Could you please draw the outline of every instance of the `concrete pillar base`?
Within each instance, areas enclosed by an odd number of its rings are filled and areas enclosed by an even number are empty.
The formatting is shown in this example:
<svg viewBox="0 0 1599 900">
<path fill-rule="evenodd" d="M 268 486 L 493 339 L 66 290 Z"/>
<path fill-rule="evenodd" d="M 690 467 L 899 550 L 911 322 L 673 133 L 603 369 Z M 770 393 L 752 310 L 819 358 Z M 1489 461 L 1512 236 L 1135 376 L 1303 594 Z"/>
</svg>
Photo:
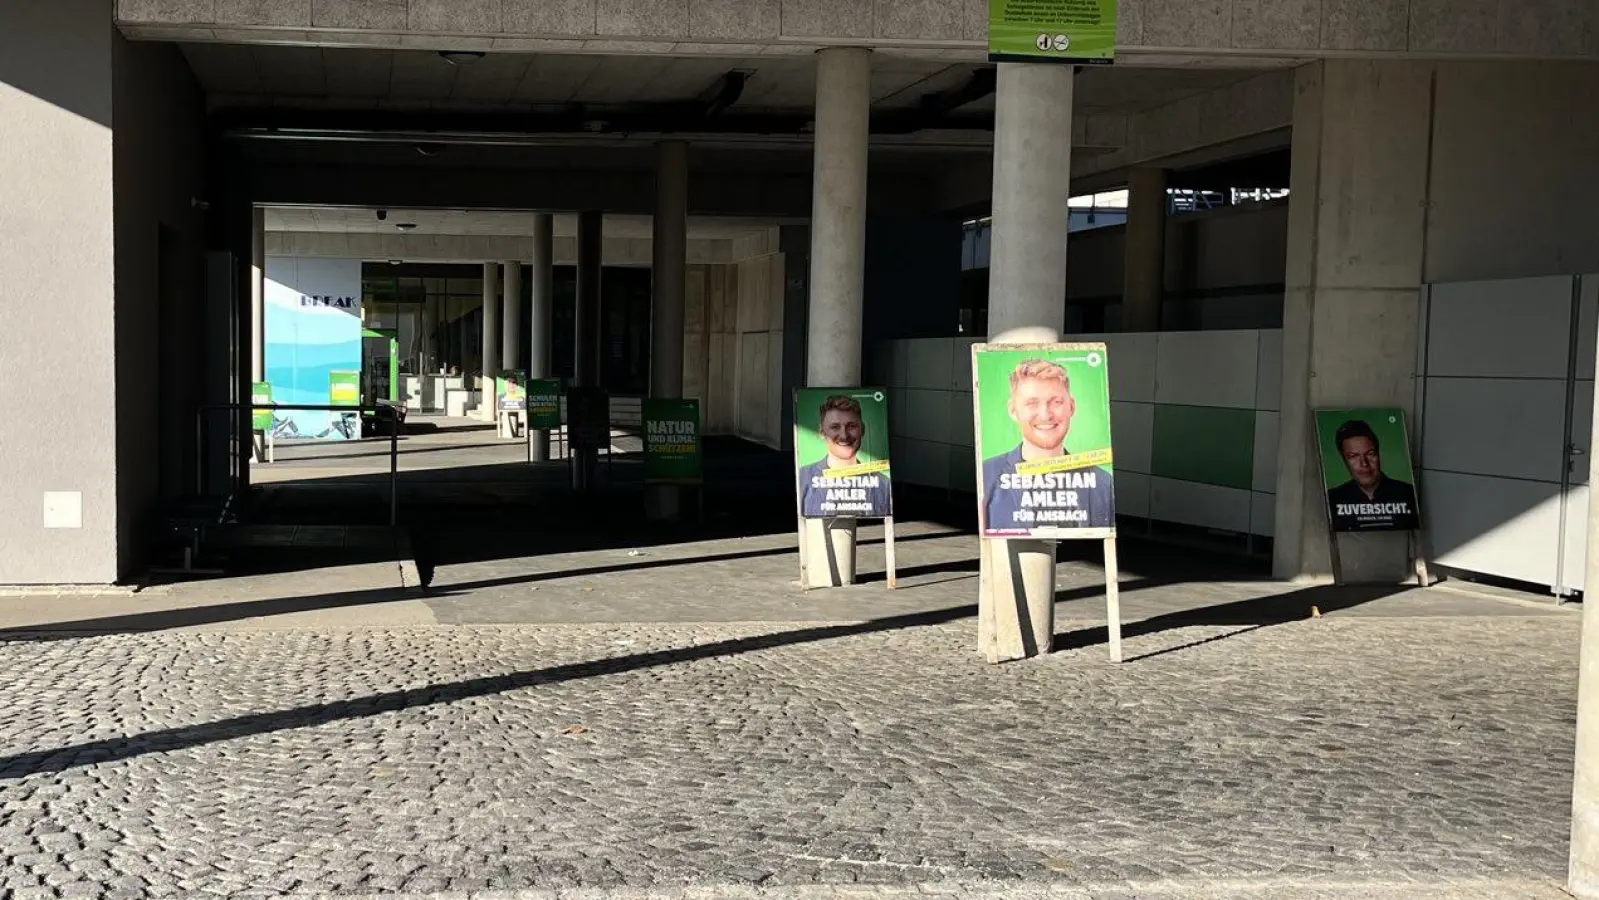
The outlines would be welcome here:
<svg viewBox="0 0 1599 900">
<path fill-rule="evenodd" d="M 980 606 L 987 611 L 979 616 L 979 650 L 990 663 L 1023 659 L 1051 652 L 1054 631 L 1055 575 L 1055 542 L 1039 540 L 983 540 L 980 563 Z"/>
<path fill-rule="evenodd" d="M 676 521 L 682 517 L 684 489 L 680 485 L 670 484 L 648 484 L 645 490 L 645 500 L 646 518 L 652 521 Z"/>
<path fill-rule="evenodd" d="M 857 519 L 804 519 L 805 538 L 803 546 L 806 589 L 837 587 L 854 584 L 856 580 L 856 545 Z"/>
<path fill-rule="evenodd" d="M 550 460 L 550 440 L 547 432 L 540 430 L 533 433 L 530 437 L 531 448 L 530 453 L 530 459 L 534 462 L 544 462 Z"/>
</svg>

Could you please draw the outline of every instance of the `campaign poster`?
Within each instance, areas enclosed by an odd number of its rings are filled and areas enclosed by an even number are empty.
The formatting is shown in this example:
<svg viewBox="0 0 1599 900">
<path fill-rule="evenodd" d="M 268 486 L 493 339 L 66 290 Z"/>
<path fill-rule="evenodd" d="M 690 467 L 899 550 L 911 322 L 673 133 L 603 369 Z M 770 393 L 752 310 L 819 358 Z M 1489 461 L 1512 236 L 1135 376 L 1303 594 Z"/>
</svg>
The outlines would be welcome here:
<svg viewBox="0 0 1599 900">
<path fill-rule="evenodd" d="M 505 411 L 518 411 L 526 409 L 526 379 L 524 373 L 518 370 L 505 370 L 496 375 L 496 392 L 498 409 Z"/>
<path fill-rule="evenodd" d="M 559 381 L 551 379 L 533 379 L 527 382 L 525 402 L 528 414 L 528 427 L 532 429 L 541 429 L 552 430 L 561 428 L 561 406 L 562 388 Z"/>
<path fill-rule="evenodd" d="M 264 382 L 252 382 L 252 430 L 271 433 L 273 429 L 274 419 L 271 407 L 272 403 L 272 389 L 270 383 Z"/>
<path fill-rule="evenodd" d="M 647 398 L 642 401 L 642 421 L 644 428 L 644 468 L 646 481 L 653 483 L 698 483 L 702 477 L 699 404 L 697 399 L 669 399 Z"/>
<path fill-rule="evenodd" d="M 1327 499 L 1328 515 L 1334 531 L 1409 531 L 1419 529 L 1420 515 L 1404 412 L 1397 408 L 1316 409 L 1315 418 Z"/>
<path fill-rule="evenodd" d="M 981 536 L 989 538 L 1102 538 L 1114 535 L 1115 517 L 1107 351 L 1103 343 L 1065 343 L 1042 345 L 974 345 L 973 352 L 975 423 Z"/>
<path fill-rule="evenodd" d="M 804 518 L 885 518 L 893 516 L 886 392 L 880 388 L 803 388 L 795 391 L 795 451 L 800 513 Z"/>
</svg>

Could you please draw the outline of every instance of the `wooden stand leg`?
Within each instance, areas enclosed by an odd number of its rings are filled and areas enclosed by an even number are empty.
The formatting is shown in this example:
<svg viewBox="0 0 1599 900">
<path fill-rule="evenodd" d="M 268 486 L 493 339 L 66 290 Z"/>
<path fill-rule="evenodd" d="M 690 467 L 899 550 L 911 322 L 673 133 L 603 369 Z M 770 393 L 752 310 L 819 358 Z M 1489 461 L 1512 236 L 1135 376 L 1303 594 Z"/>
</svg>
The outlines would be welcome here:
<svg viewBox="0 0 1599 900">
<path fill-rule="evenodd" d="M 1115 663 L 1123 662 L 1121 619 L 1119 600 L 1119 568 L 1117 554 L 1116 538 L 1112 537 L 1104 539 L 1104 557 L 1105 563 L 1108 640 L 1111 661 Z"/>
</svg>

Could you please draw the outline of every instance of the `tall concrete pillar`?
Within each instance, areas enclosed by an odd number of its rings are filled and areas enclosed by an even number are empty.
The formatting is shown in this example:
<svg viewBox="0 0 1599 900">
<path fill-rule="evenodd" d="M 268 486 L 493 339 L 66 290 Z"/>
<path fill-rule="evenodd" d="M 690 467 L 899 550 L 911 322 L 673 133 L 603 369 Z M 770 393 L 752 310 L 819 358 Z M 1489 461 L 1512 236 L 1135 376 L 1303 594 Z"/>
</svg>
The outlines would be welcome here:
<svg viewBox="0 0 1599 900">
<path fill-rule="evenodd" d="M 494 377 L 499 368 L 498 360 L 499 342 L 499 284 L 500 264 L 491 262 L 483 265 L 482 345 L 481 362 L 479 419 L 493 423 L 497 418 Z"/>
<path fill-rule="evenodd" d="M 265 297 L 265 208 L 255 205 L 252 212 L 251 313 L 251 350 L 250 369 L 252 382 L 266 382 L 265 365 L 266 302 Z M 263 458 L 264 435 L 255 435 L 252 429 L 252 441 L 255 446 L 258 460 Z"/>
<path fill-rule="evenodd" d="M 997 73 L 990 278 L 989 342 L 1044 343 L 1057 341 L 1064 325 L 1072 138 L 1074 68 L 1068 65 L 1000 63 Z M 1055 543 L 1031 540 L 984 540 L 980 558 L 979 649 L 992 663 L 1047 653 L 1052 649 L 1055 593 Z"/>
<path fill-rule="evenodd" d="M 1578 681 L 1575 768 L 1567 890 L 1580 900 L 1599 900 L 1599 608 L 1583 603 Z M 1588 504 L 1586 584 L 1599 584 L 1599 501 Z M 1599 455 L 1590 455 L 1590 485 L 1599 483 Z M 1599 394 L 1596 394 L 1593 440 L 1599 441 Z"/>
<path fill-rule="evenodd" d="M 1413 411 L 1429 164 L 1433 65 L 1424 61 L 1350 60 L 1315 62 L 1296 71 L 1282 357 L 1283 361 L 1273 569 L 1278 578 L 1309 583 L 1329 581 L 1333 574 L 1319 451 L 1314 441 L 1312 410 L 1324 407 L 1396 406 Z M 1346 581 L 1398 581 L 1409 572 L 1407 535 L 1400 533 L 1345 534 L 1338 539 L 1341 574 Z"/>
<path fill-rule="evenodd" d="M 501 368 L 505 370 L 516 370 L 520 368 L 520 350 L 522 333 L 521 312 L 521 262 L 512 260 L 504 262 L 503 279 L 503 307 L 501 352 L 500 356 Z"/>
<path fill-rule="evenodd" d="M 684 370 L 687 261 L 688 172 L 686 143 L 678 141 L 663 141 L 657 145 L 656 178 L 656 201 L 653 218 L 650 397 L 677 398 L 682 396 Z M 666 520 L 678 517 L 681 506 L 681 489 L 676 485 L 649 485 L 646 494 L 646 512 L 650 518 Z"/>
<path fill-rule="evenodd" d="M 424 377 L 437 371 L 440 364 L 438 353 L 438 346 L 440 314 L 440 297 L 430 295 L 425 297 L 420 326 L 422 337 L 422 363 L 418 370 Z"/>
<path fill-rule="evenodd" d="M 863 48 L 830 48 L 817 52 L 817 67 L 806 384 L 821 387 L 859 386 L 861 376 L 871 65 L 871 51 Z M 805 519 L 800 543 L 808 587 L 826 587 L 853 584 L 856 576 L 856 519 Z"/>
<path fill-rule="evenodd" d="M 585 211 L 579 214 L 578 227 L 577 303 L 575 321 L 575 363 L 574 382 L 581 387 L 598 389 L 601 385 L 601 358 L 602 338 L 601 287 L 603 244 L 603 215 L 597 211 Z M 595 448 L 578 449 L 574 446 L 572 452 L 573 487 L 584 491 L 593 485 L 598 471 L 598 454 Z"/>
<path fill-rule="evenodd" d="M 252 223 L 252 266 L 251 270 L 252 322 L 252 341 L 251 371 L 254 382 L 265 380 L 265 238 L 265 208 L 257 206 L 253 208 Z"/>
<path fill-rule="evenodd" d="M 577 298 L 575 322 L 575 363 L 574 380 L 579 385 L 587 387 L 598 386 L 600 379 L 601 323 L 601 278 L 603 243 L 603 215 L 595 210 L 579 213 L 578 226 Z"/>
<path fill-rule="evenodd" d="M 531 280 L 530 353 L 527 366 L 530 378 L 546 378 L 552 374 L 553 302 L 553 216 L 548 213 L 539 213 L 533 219 Z M 548 461 L 550 444 L 548 432 L 540 430 L 532 434 L 532 461 Z"/>
<path fill-rule="evenodd" d="M 1128 217 L 1125 230 L 1124 253 L 1124 281 L 1122 315 L 1122 332 L 1150 332 L 1160 330 L 1165 268 L 1165 243 L 1168 207 L 1166 170 L 1155 168 L 1137 168 L 1130 173 L 1129 182 Z"/>
</svg>

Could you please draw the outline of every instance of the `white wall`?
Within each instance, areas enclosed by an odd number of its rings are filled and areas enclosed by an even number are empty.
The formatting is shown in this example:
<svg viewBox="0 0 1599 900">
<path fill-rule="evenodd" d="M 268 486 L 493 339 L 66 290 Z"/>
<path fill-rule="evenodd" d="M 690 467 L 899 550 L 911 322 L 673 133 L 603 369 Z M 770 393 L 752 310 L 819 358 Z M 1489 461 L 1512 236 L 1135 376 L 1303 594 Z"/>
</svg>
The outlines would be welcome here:
<svg viewBox="0 0 1599 900">
<path fill-rule="evenodd" d="M 0 282 L 5 292 L 0 303 L 0 500 L 0 583 L 72 582 L 105 583 L 118 578 L 116 355 L 113 312 L 115 268 L 114 250 L 112 29 L 107 4 L 94 0 L 57 0 L 47 3 L 9 3 L 0 10 Z M 81 496 L 82 528 L 58 530 L 44 528 L 45 492 L 69 492 Z"/>
<path fill-rule="evenodd" d="M 1424 281 L 1429 283 L 1599 272 L 1599 116 L 1594 113 L 1599 91 L 1599 67 L 1589 63 L 1448 63 L 1437 67 Z"/>
<path fill-rule="evenodd" d="M 771 236 L 773 251 L 737 263 L 737 301 L 736 326 L 738 346 L 736 435 L 775 449 L 782 446 L 782 428 L 785 285 L 785 255 L 775 251 L 776 233 Z"/>
</svg>

